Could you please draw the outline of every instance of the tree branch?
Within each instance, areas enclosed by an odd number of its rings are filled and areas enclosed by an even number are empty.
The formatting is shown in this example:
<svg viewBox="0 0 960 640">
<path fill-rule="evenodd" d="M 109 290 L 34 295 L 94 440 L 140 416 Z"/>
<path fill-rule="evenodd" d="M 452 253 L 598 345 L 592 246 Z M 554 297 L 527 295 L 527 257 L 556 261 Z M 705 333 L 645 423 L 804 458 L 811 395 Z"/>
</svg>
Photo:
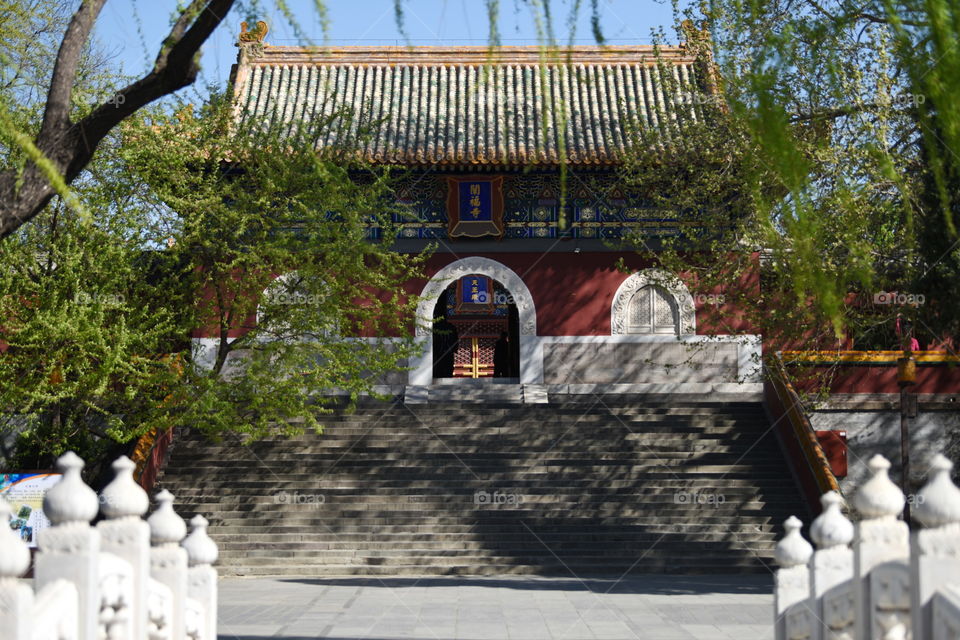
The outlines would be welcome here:
<svg viewBox="0 0 960 640">
<path fill-rule="evenodd" d="M 38 148 L 42 139 L 53 137 L 59 137 L 69 124 L 71 97 L 82 52 L 95 22 L 106 0 L 84 0 L 71 19 L 60 45 L 52 74 L 41 128 L 37 138 Z"/>
<path fill-rule="evenodd" d="M 147 104 L 193 83 L 199 70 L 198 57 L 200 48 L 232 7 L 236 0 L 194 0 L 182 12 L 161 47 L 152 70 L 140 79 L 127 86 L 76 124 L 70 122 L 70 98 L 81 53 L 97 16 L 106 0 L 85 0 L 73 17 L 62 41 L 52 79 L 41 130 L 35 142 L 36 146 L 70 184 L 89 162 L 101 141 L 115 126 Z M 9 235 L 24 223 L 38 214 L 54 195 L 54 190 L 37 165 L 32 163 L 20 174 L 15 171 L 0 172 L 0 239 Z"/>
<path fill-rule="evenodd" d="M 836 119 L 853 115 L 864 112 L 871 112 L 886 108 L 890 108 L 890 105 L 885 105 L 877 103 L 865 103 L 861 104 L 809 112 L 798 112 L 790 115 L 790 123 L 809 122 Z M 906 114 L 911 112 L 914 108 L 906 108 L 901 110 L 897 110 L 898 113 Z"/>
<path fill-rule="evenodd" d="M 846 11 L 840 16 L 835 16 L 825 9 L 820 3 L 815 0 L 806 0 L 806 3 L 828 19 L 835 23 L 840 24 L 847 22 L 854 22 L 858 20 L 863 20 L 867 22 L 886 25 L 890 24 L 890 20 L 886 18 L 861 10 Z M 921 27 L 928 26 L 924 23 L 907 20 L 901 20 L 902 24 L 915 27 Z"/>
</svg>

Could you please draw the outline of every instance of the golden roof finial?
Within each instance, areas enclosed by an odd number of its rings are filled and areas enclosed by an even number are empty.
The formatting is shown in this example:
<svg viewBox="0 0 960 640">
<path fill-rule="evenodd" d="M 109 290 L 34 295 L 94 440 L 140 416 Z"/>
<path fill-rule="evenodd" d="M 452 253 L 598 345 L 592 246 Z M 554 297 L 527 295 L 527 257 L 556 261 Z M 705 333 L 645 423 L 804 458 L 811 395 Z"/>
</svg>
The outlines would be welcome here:
<svg viewBox="0 0 960 640">
<path fill-rule="evenodd" d="M 238 39 L 240 44 L 251 43 L 262 44 L 269 29 L 267 23 L 261 20 L 256 23 L 255 29 L 248 30 L 248 22 L 241 22 L 241 32 Z"/>
</svg>

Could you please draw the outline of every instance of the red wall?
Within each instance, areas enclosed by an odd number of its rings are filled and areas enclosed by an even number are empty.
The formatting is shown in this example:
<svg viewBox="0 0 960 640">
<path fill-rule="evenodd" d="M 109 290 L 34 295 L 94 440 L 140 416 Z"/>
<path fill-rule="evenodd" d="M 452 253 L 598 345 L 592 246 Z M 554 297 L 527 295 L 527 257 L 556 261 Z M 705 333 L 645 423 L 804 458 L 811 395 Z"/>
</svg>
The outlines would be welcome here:
<svg viewBox="0 0 960 640">
<path fill-rule="evenodd" d="M 538 323 L 537 334 L 547 336 L 573 336 L 610 335 L 610 313 L 615 292 L 629 275 L 614 268 L 620 257 L 631 273 L 652 266 L 634 253 L 595 252 L 531 253 L 481 253 L 464 251 L 456 253 L 438 253 L 430 257 L 425 266 L 426 278 L 412 279 L 404 284 L 404 290 L 416 296 L 422 292 L 429 278 L 446 266 L 463 258 L 477 256 L 492 259 L 511 269 L 523 280 L 533 297 Z M 724 334 L 753 333 L 741 314 L 730 304 L 718 307 L 696 302 L 696 294 L 722 293 L 718 291 L 700 290 L 684 274 L 680 274 L 694 298 L 697 309 L 697 334 Z M 255 322 L 255 315 L 245 319 L 238 319 L 229 333 L 232 338 L 246 332 L 243 326 Z M 193 332 L 192 337 L 215 337 L 216 323 L 210 324 Z M 740 286 L 758 288 L 756 276 L 744 280 Z M 211 292 L 207 291 L 203 299 L 210 302 Z"/>
<path fill-rule="evenodd" d="M 448 264 L 467 257 L 478 256 L 493 259 L 511 269 L 523 280 L 533 297 L 538 323 L 537 334 L 549 336 L 578 335 L 610 335 L 610 312 L 614 296 L 619 286 L 629 275 L 616 270 L 615 265 L 621 256 L 631 272 L 651 266 L 633 253 L 518 253 L 484 254 L 460 252 L 456 254 L 436 254 L 428 260 L 425 271 L 430 278 Z M 749 332 L 744 321 L 733 310 L 725 311 L 726 321 L 720 333 Z M 712 313 L 702 305 L 697 304 L 697 333 L 707 333 L 705 324 Z M 419 279 L 406 284 L 405 289 L 414 294 L 421 293 L 427 280 Z M 687 282 L 692 294 L 709 292 L 698 292 Z"/>
<path fill-rule="evenodd" d="M 791 374 L 800 375 L 795 384 L 798 388 L 807 391 L 813 391 L 815 386 L 811 381 L 829 379 L 831 393 L 899 393 L 896 364 L 845 364 L 835 365 L 822 365 L 806 368 L 791 368 Z M 960 365 L 945 363 L 929 364 L 917 363 L 916 384 L 910 387 L 911 393 L 957 393 L 960 389 Z"/>
</svg>

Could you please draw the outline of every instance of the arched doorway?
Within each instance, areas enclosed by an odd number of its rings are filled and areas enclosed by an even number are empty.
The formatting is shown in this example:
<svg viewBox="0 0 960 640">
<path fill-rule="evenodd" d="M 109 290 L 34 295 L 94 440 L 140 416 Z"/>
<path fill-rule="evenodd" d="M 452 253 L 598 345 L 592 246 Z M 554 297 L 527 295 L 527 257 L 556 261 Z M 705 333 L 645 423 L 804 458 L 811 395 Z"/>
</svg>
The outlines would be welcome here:
<svg viewBox="0 0 960 640">
<path fill-rule="evenodd" d="M 474 275 L 488 276 L 512 296 L 512 309 L 509 317 L 516 331 L 509 334 L 517 336 L 512 348 L 516 351 L 511 357 L 518 370 L 517 378 L 520 383 L 539 384 L 543 379 L 543 361 L 542 348 L 536 334 L 537 326 L 536 313 L 531 293 L 523 281 L 513 270 L 492 259 L 480 257 L 471 257 L 458 260 L 444 267 L 434 275 L 423 289 L 417 311 L 416 338 L 421 347 L 421 355 L 411 358 L 408 382 L 412 385 L 434 385 L 434 318 L 440 299 L 450 287 L 465 276 Z M 442 377 L 436 381 L 442 382 Z"/>
<path fill-rule="evenodd" d="M 463 378 L 494 378 L 503 382 L 518 382 L 520 374 L 519 337 L 519 315 L 513 296 L 503 284 L 483 274 L 469 274 L 454 281 L 439 296 L 432 316 L 440 320 L 433 326 L 433 378 L 435 382 Z"/>
</svg>

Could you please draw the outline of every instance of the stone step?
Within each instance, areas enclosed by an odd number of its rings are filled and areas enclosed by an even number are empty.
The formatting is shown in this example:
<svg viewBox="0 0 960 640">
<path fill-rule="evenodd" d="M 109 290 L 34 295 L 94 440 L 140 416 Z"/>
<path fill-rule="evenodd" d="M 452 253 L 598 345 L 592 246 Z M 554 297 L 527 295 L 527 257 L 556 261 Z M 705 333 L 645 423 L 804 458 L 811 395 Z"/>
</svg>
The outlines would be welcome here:
<svg viewBox="0 0 960 640">
<path fill-rule="evenodd" d="M 564 452 L 551 450 L 542 453 L 534 449 L 522 451 L 509 450 L 495 453 L 488 448 L 481 450 L 448 447 L 427 451 L 416 449 L 389 452 L 381 448 L 354 447 L 341 450 L 334 448 L 316 452 L 285 452 L 263 451 L 255 452 L 261 464 L 271 460 L 282 461 L 289 467 L 298 468 L 332 462 L 348 461 L 353 464 L 401 463 L 405 466 L 457 460 L 469 460 L 477 464 L 494 464 L 506 461 L 523 462 L 535 462 L 542 465 L 571 464 L 586 462 L 644 465 L 663 463 L 681 466 L 692 463 L 727 464 L 739 464 L 745 461 L 755 465 L 773 465 L 747 455 L 761 453 L 747 447 L 738 448 L 731 451 L 651 451 L 641 448 L 623 447 L 619 450 Z M 185 467 L 200 460 L 207 464 L 208 454 L 185 451 L 178 456 L 178 464 Z M 236 465 L 236 460 L 222 460 L 212 459 L 209 464 L 216 467 L 228 467 Z"/>
<path fill-rule="evenodd" d="M 239 442 L 175 441 L 174 447 L 207 455 L 233 451 L 240 445 L 254 451 L 275 451 L 283 453 L 314 452 L 331 448 L 368 447 L 373 450 L 381 449 L 396 450 L 398 442 L 417 450 L 442 445 L 468 448 L 495 444 L 507 451 L 520 451 L 561 447 L 560 450 L 612 450 L 627 445 L 637 448 L 661 448 L 665 450 L 689 450 L 698 444 L 705 449 L 718 445 L 752 448 L 756 446 L 773 447 L 776 443 L 773 437 L 758 430 L 729 428 L 682 432 L 675 428 L 666 427 L 661 431 L 630 431 L 620 426 L 598 433 L 582 433 L 576 431 L 576 427 L 554 431 L 541 431 L 534 435 L 499 432 L 492 430 L 488 432 L 450 433 L 432 429 L 413 431 L 393 430 L 389 433 L 372 433 L 359 430 L 353 433 L 331 431 L 311 435 L 310 440 L 264 440 L 246 444 Z"/>
<path fill-rule="evenodd" d="M 548 548 L 542 545 L 538 548 L 518 549 L 514 552 L 507 553 L 496 549 L 447 550 L 425 549 L 366 550 L 346 552 L 339 550 L 320 550 L 306 551 L 263 549 L 223 552 L 222 559 L 235 559 L 248 566 L 260 564 L 275 564 L 276 560 L 291 560 L 303 565 L 345 564 L 349 563 L 382 565 L 397 564 L 425 564 L 444 565 L 468 562 L 477 564 L 490 563 L 502 563 L 510 560 L 525 564 L 532 564 L 538 561 L 559 559 L 566 562 L 606 561 L 631 557 L 635 560 L 641 556 L 645 559 L 668 558 L 690 558 L 701 557 L 710 551 L 712 545 L 674 547 L 657 545 L 653 547 L 638 545 L 632 548 L 615 548 L 605 552 L 594 549 L 585 552 Z M 729 540 L 728 547 L 742 552 L 755 553 L 763 557 L 772 558 L 773 545 L 760 547 Z"/>
<path fill-rule="evenodd" d="M 678 489 L 720 490 L 720 488 L 748 488 L 756 491 L 758 486 L 762 486 L 764 491 L 775 489 L 790 492 L 795 491 L 793 480 L 782 475 L 770 477 L 761 484 L 752 479 L 724 478 L 716 479 L 697 476 L 674 476 L 658 479 L 656 484 L 639 484 L 633 479 L 567 478 L 549 482 L 539 477 L 528 477 L 524 475 L 513 479 L 511 486 L 528 490 L 538 490 L 543 493 L 570 491 L 616 493 L 620 495 L 629 495 L 648 490 L 674 491 Z M 426 490 L 432 493 L 440 490 L 435 482 L 429 480 L 379 479 L 374 483 L 368 480 L 316 474 L 312 485 L 326 490 L 348 492 L 362 490 L 363 495 L 405 493 Z M 164 475 L 164 487 L 177 486 L 188 495 L 208 495 L 205 482 L 200 485 L 192 483 L 190 476 L 179 475 Z M 489 488 L 490 484 L 487 480 L 474 480 L 473 484 L 462 484 L 445 488 L 445 494 L 459 490 L 472 492 L 480 488 Z M 219 496 L 232 493 L 228 490 L 209 494 Z M 272 481 L 249 481 L 255 483 L 272 485 Z M 251 486 L 249 482 L 243 486 Z"/>
<path fill-rule="evenodd" d="M 311 514 L 290 513 L 282 517 L 243 512 L 224 512 L 210 513 L 206 516 L 213 527 L 245 526 L 249 527 L 259 525 L 269 528 L 282 524 L 286 526 L 315 526 L 333 529 L 340 524 L 356 525 L 363 524 L 424 524 L 456 524 L 462 522 L 474 525 L 508 525 L 519 520 L 529 521 L 531 527 L 542 526 L 534 524 L 538 521 L 562 518 L 563 509 L 550 511 L 541 509 L 516 510 L 510 515 L 501 514 L 497 517 L 476 515 L 476 511 L 466 510 L 449 510 L 441 512 L 388 511 L 368 512 L 357 510 L 327 511 L 310 509 Z M 661 513 L 654 511 L 631 510 L 600 512 L 579 516 L 575 521 L 598 526 L 605 524 L 627 524 L 631 518 L 644 518 L 655 524 L 697 523 L 723 525 L 735 517 L 741 524 L 756 524 L 779 523 L 791 514 L 791 510 L 783 509 L 779 511 L 756 509 L 747 510 L 727 509 L 718 509 L 707 517 L 693 510 Z"/>
<path fill-rule="evenodd" d="M 480 540 L 492 544 L 508 544 L 515 541 L 529 541 L 531 532 L 524 528 L 495 529 L 491 527 L 467 529 L 460 527 L 441 526 L 428 530 L 424 527 L 400 527 L 392 526 L 378 530 L 371 527 L 353 527 L 362 530 L 332 532 L 323 528 L 297 533 L 272 529 L 251 534 L 216 528 L 211 529 L 211 534 L 219 543 L 240 544 L 311 543 L 330 545 L 345 544 L 360 547 L 364 544 L 445 544 L 452 540 L 467 542 Z M 680 537 L 684 539 L 721 541 L 730 538 L 745 540 L 766 540 L 775 538 L 778 531 L 768 525 L 752 526 L 732 525 L 723 529 L 701 524 L 684 525 L 658 525 L 623 527 L 606 527 L 592 530 L 574 527 L 553 527 L 537 532 L 539 539 L 551 543 L 578 543 L 591 540 L 617 543 L 627 541 L 660 540 L 665 536 L 672 539 Z"/>
<path fill-rule="evenodd" d="M 638 479 L 666 474 L 676 477 L 699 476 L 706 474 L 728 474 L 748 472 L 759 478 L 775 475 L 781 469 L 774 463 L 745 462 L 736 464 L 714 464 L 697 461 L 688 462 L 663 460 L 644 464 L 599 460 L 571 461 L 552 461 L 521 464 L 504 461 L 500 464 L 478 462 L 474 460 L 453 458 L 430 465 L 415 460 L 377 461 L 355 461 L 344 459 L 335 464 L 323 465 L 288 465 L 282 468 L 278 460 L 275 472 L 267 460 L 242 472 L 222 463 L 209 466 L 202 475 L 195 476 L 198 481 L 230 482 L 248 477 L 251 471 L 262 473 L 275 481 L 291 481 L 319 479 L 335 470 L 339 473 L 399 480 L 413 476 L 443 477 L 447 476 L 458 477 L 468 475 L 482 483 L 523 474 L 546 481 L 552 476 L 574 474 L 580 477 L 598 472 L 615 473 L 622 477 Z"/>
<path fill-rule="evenodd" d="M 342 534 L 327 537 L 292 534 L 268 534 L 261 536 L 243 536 L 235 534 L 214 534 L 214 538 L 217 542 L 222 553 L 229 551 L 241 552 L 253 549 L 308 550 L 409 549 L 448 549 L 451 541 L 445 537 L 431 534 L 380 536 L 364 534 Z M 457 549 L 484 549 L 497 548 L 516 549 L 547 546 L 552 549 L 567 549 L 596 548 L 596 543 L 601 541 L 608 545 L 636 545 L 645 548 L 654 543 L 661 544 L 665 534 L 609 535 L 551 535 L 542 531 L 535 540 L 530 535 L 504 534 L 488 539 L 482 536 L 467 537 L 461 534 L 448 534 L 457 537 Z M 744 532 L 735 534 L 729 533 L 669 534 L 666 539 L 675 539 L 675 544 L 703 544 L 711 547 L 718 542 L 731 542 L 754 543 L 758 547 L 766 548 L 777 541 L 775 533 Z"/>
<path fill-rule="evenodd" d="M 587 395 L 533 406 L 500 402 L 402 405 L 363 400 L 353 413 L 321 416 L 325 432 L 267 439 L 244 446 L 238 436 L 214 443 L 189 430 L 179 433 L 158 484 L 176 494 L 178 513 L 187 517 L 199 511 L 211 521 L 210 534 L 221 546 L 222 575 L 486 575 L 518 573 L 595 574 L 620 575 L 627 572 L 765 572 L 783 520 L 790 514 L 806 515 L 760 403 L 719 401 L 717 396 L 649 396 L 598 398 Z M 477 503 L 481 491 L 496 497 L 496 504 Z"/>
<path fill-rule="evenodd" d="M 420 578 L 465 576 L 476 577 L 516 576 L 525 575 L 531 576 L 596 577 L 615 579 L 623 575 L 662 574 L 668 575 L 757 574 L 766 574 L 770 572 L 771 563 L 713 565 L 709 564 L 683 566 L 667 561 L 643 564 L 632 567 L 623 565 L 597 566 L 564 565 L 560 564 L 528 566 L 514 564 L 442 567 L 404 566 L 377 567 L 373 566 L 334 565 L 321 567 L 305 567 L 282 565 L 267 567 L 245 567 L 239 566 L 220 569 L 223 577 L 327 578 L 334 577 L 359 576 L 370 578 L 381 577 L 385 579 L 400 577 Z"/>
<path fill-rule="evenodd" d="M 213 526 L 210 535 L 216 538 L 223 535 L 258 536 L 267 531 L 274 535 L 282 535 L 314 537 L 319 534 L 328 535 L 333 539 L 338 539 L 343 535 L 360 535 L 372 536 L 392 534 L 422 534 L 451 537 L 454 541 L 459 537 L 483 534 L 492 537 L 514 534 L 528 534 L 529 530 L 520 525 L 508 527 L 502 525 L 450 524 L 377 524 L 333 523 L 317 525 L 292 525 L 277 523 L 269 527 L 240 525 L 227 527 Z M 732 534 L 751 533 L 765 533 L 782 534 L 782 518 L 774 522 L 751 524 L 738 522 L 710 523 L 650 523 L 641 529 L 644 533 L 661 534 L 682 534 L 721 531 Z M 593 534 L 600 526 L 595 524 L 581 527 L 568 527 L 558 531 L 555 526 L 543 532 L 544 536 L 551 533 L 587 536 Z M 626 532 L 635 531 L 630 525 L 607 523 L 602 525 L 602 532 Z"/>
<path fill-rule="evenodd" d="M 502 533 L 512 524 L 517 531 L 528 530 L 519 521 L 528 521 L 528 526 L 535 529 L 543 527 L 543 519 L 551 519 L 549 515 L 536 514 L 541 520 L 539 525 L 529 511 L 512 517 L 487 517 L 479 518 L 469 513 L 460 514 L 450 513 L 443 516 L 421 515 L 411 515 L 400 513 L 373 515 L 357 512 L 350 515 L 337 515 L 321 514 L 285 517 L 281 519 L 259 518 L 249 515 L 238 517 L 222 517 L 211 513 L 208 518 L 212 528 L 217 531 L 240 526 L 247 532 L 255 532 L 259 526 L 261 530 L 298 529 L 305 531 L 352 531 L 363 525 L 374 527 L 394 526 L 405 527 L 419 526 L 424 527 L 444 525 L 463 526 L 476 530 L 483 525 Z M 652 525 L 675 525 L 698 524 L 726 528 L 734 517 L 741 526 L 778 526 L 792 513 L 789 509 L 778 513 L 741 515 L 735 511 L 721 512 L 711 516 L 691 517 L 665 515 L 660 516 L 643 513 L 624 516 L 607 515 L 587 516 L 576 519 L 581 531 L 589 531 L 590 527 L 629 526 L 638 517 L 642 517 Z"/>
<path fill-rule="evenodd" d="M 553 420 L 540 418 L 524 421 L 518 421 L 507 418 L 493 422 L 478 422 L 460 418 L 420 420 L 416 419 L 398 420 L 376 418 L 352 423 L 342 423 L 326 422 L 320 433 L 330 435 L 351 435 L 368 434 L 372 436 L 388 436 L 392 433 L 417 433 L 432 432 L 444 436 L 499 435 L 521 434 L 532 431 L 538 435 L 562 432 L 571 428 L 603 434 L 644 433 L 668 432 L 677 434 L 694 433 L 762 432 L 765 423 L 764 419 L 725 418 L 717 416 L 690 417 L 682 420 L 674 416 L 626 418 L 609 416 L 601 420 L 591 420 L 572 418 L 565 420 Z M 243 438 L 234 438 L 223 442 L 242 442 Z M 303 439 L 304 434 L 289 437 Z M 375 421 L 376 425 L 368 424 Z"/>
<path fill-rule="evenodd" d="M 512 562 L 531 565 L 546 561 L 550 564 L 557 562 L 557 556 L 544 549 L 542 554 L 523 555 L 457 554 L 444 556 L 431 553 L 424 555 L 359 555 L 353 557 L 356 564 L 383 566 L 399 565 L 416 566 L 482 565 L 487 563 L 504 564 Z M 659 550 L 655 548 L 638 554 L 582 555 L 566 558 L 561 555 L 559 560 L 565 564 L 572 562 L 587 564 L 603 564 L 624 563 L 628 565 L 637 560 L 640 554 L 647 562 L 659 559 L 669 559 L 694 563 L 698 558 L 703 560 L 703 552 L 694 551 L 685 554 L 672 550 Z M 241 559 L 244 566 L 251 567 L 277 564 L 277 560 L 289 559 L 302 567 L 336 564 L 351 564 L 351 558 L 340 555 L 329 556 L 319 553 L 308 556 L 280 556 L 276 557 L 249 555 Z M 761 551 L 772 557 L 766 549 L 741 548 L 745 552 Z"/>
<path fill-rule="evenodd" d="M 580 478 L 569 478 L 571 484 L 565 484 L 562 474 L 528 473 L 520 480 L 506 473 L 484 474 L 481 478 L 464 469 L 463 472 L 431 476 L 427 473 L 398 475 L 382 480 L 395 486 L 412 487 L 432 482 L 441 490 L 450 481 L 475 489 L 483 489 L 522 486 L 522 482 L 531 483 L 549 490 L 562 492 L 564 487 L 575 488 L 574 482 Z M 333 472 L 294 476 L 278 476 L 273 480 L 249 480 L 249 475 L 211 478 L 199 477 L 193 482 L 176 481 L 168 475 L 161 478 L 158 488 L 166 488 L 175 494 L 178 486 L 211 491 L 263 492 L 273 490 L 303 490 L 313 488 L 321 489 L 325 482 L 341 484 L 347 481 L 340 478 L 329 479 Z M 696 482 L 715 482 L 725 480 L 755 480 L 758 487 L 783 485 L 781 476 L 745 472 L 685 473 L 682 478 L 688 486 L 694 487 Z M 677 481 L 678 474 L 667 471 L 618 473 L 620 485 L 626 482 L 643 482 L 650 484 L 661 481 Z M 361 473 L 353 469 L 348 479 L 361 485 L 378 479 L 378 474 L 372 470 Z M 271 477 L 268 472 L 257 470 L 267 477 Z"/>
<path fill-rule="evenodd" d="M 546 559 L 538 564 L 519 564 L 513 559 L 504 563 L 459 564 L 439 566 L 430 563 L 380 566 L 366 564 L 302 565 L 298 563 L 265 565 L 235 565 L 223 567 L 219 570 L 223 576 L 294 576 L 298 577 L 321 576 L 484 576 L 531 575 L 577 577 L 595 576 L 616 577 L 654 573 L 704 575 L 719 573 L 747 573 L 768 574 L 773 566 L 772 560 L 745 554 L 734 559 L 679 559 L 674 557 L 645 559 L 630 557 L 617 561 L 563 563 Z"/>
<path fill-rule="evenodd" d="M 792 493 L 787 490 L 757 492 L 748 488 L 730 488 L 679 492 L 675 490 L 660 492 L 655 488 L 645 492 L 635 491 L 628 493 L 614 491 L 604 492 L 600 489 L 593 490 L 589 493 L 577 492 L 571 495 L 563 495 L 541 488 L 534 490 L 513 488 L 509 489 L 521 496 L 525 503 L 532 504 L 558 503 L 568 507 L 588 505 L 592 507 L 642 503 L 671 504 L 710 504 L 719 499 L 711 496 L 723 496 L 722 501 L 742 506 L 745 501 L 757 501 L 762 493 L 763 503 L 783 502 L 791 505 Z M 322 500 L 325 505 L 346 505 L 351 504 L 378 505 L 419 503 L 422 509 L 428 507 L 441 508 L 450 505 L 478 502 L 477 492 L 415 494 L 345 493 L 323 487 L 314 487 L 323 494 L 313 502 Z M 182 492 L 175 494 L 179 502 L 206 509 L 225 508 L 251 511 L 257 509 L 272 510 L 280 509 L 293 504 L 301 504 L 307 501 L 306 493 L 303 498 L 293 494 L 283 495 L 281 491 L 273 494 L 192 494 Z"/>
<path fill-rule="evenodd" d="M 699 511 L 705 508 L 748 511 L 775 505 L 779 502 L 789 505 L 790 501 L 762 499 L 758 496 L 737 496 L 725 494 L 683 494 L 658 496 L 654 499 L 629 501 L 605 499 L 599 495 L 593 500 L 585 500 L 580 496 L 540 496 L 509 492 L 488 492 L 466 496 L 454 496 L 446 500 L 424 499 L 414 496 L 404 500 L 356 500 L 328 498 L 325 494 L 279 492 L 271 496 L 263 496 L 255 502 L 239 502 L 180 500 L 181 504 L 219 514 L 234 513 L 267 517 L 285 517 L 306 508 L 314 508 L 329 514 L 346 511 L 415 511 L 419 513 L 435 512 L 517 510 L 518 506 L 530 511 L 544 512 L 577 509 L 576 513 L 617 511 L 644 513 L 650 511 L 666 513 Z"/>
</svg>

